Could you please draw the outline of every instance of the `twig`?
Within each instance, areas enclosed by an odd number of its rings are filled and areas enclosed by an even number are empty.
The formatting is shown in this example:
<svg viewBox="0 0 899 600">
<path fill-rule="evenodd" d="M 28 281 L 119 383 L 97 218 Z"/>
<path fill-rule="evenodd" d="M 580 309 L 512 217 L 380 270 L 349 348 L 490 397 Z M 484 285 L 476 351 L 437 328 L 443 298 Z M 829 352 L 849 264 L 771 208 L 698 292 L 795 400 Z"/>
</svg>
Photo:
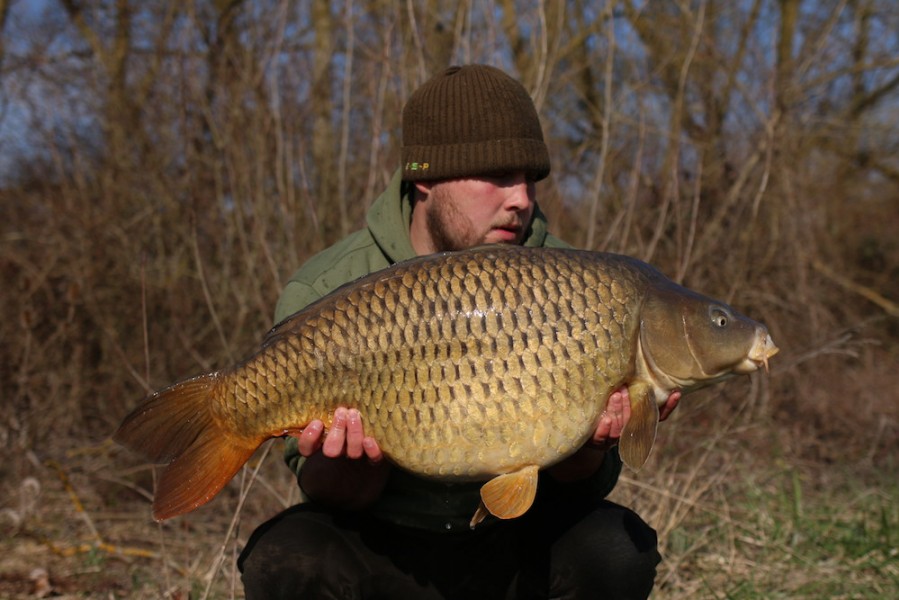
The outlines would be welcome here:
<svg viewBox="0 0 899 600">
<path fill-rule="evenodd" d="M 615 48 L 614 19 L 609 18 L 607 58 L 604 71 L 604 87 L 603 108 L 601 118 L 601 126 L 602 126 L 598 164 L 593 187 L 591 191 L 592 196 L 589 213 L 587 239 L 584 247 L 593 250 L 596 231 L 596 224 L 600 198 L 610 144 L 611 117 L 613 96 L 612 92 L 613 82 L 613 72 Z"/>
<path fill-rule="evenodd" d="M 812 260 L 812 267 L 824 276 L 845 288 L 865 298 L 871 302 L 877 305 L 887 313 L 894 317 L 899 317 L 899 305 L 883 296 L 869 287 L 857 283 L 837 273 L 818 259 Z"/>
<path fill-rule="evenodd" d="M 145 370 L 144 381 L 149 383 L 151 370 L 150 359 L 148 323 L 147 295 L 146 272 L 147 257 L 146 252 L 141 252 L 141 262 L 140 260 L 141 302 L 142 327 L 145 361 Z"/>
<path fill-rule="evenodd" d="M 224 560 L 225 553 L 229 542 L 239 521 L 240 514 L 246 498 L 253 484 L 256 480 L 259 470 L 267 457 L 272 445 L 271 443 L 266 445 L 264 451 L 252 473 L 248 483 L 246 480 L 247 467 L 242 468 L 242 474 L 243 478 L 241 487 L 241 491 L 236 508 L 218 554 L 209 573 L 207 585 L 200 600 L 206 600 L 211 592 L 212 586 Z"/>
<path fill-rule="evenodd" d="M 690 266 L 697 231 L 699 207 L 701 198 L 703 170 L 703 159 L 697 162 L 697 171 L 694 186 L 693 202 L 687 235 L 687 239 L 684 245 L 679 267 L 676 276 L 675 281 L 682 284 Z"/>
<path fill-rule="evenodd" d="M 191 231 L 191 239 L 190 239 L 197 271 L 201 286 L 209 311 L 222 344 L 226 351 L 229 361 L 233 361 L 232 351 L 216 309 L 205 273 L 205 271 L 197 237 L 197 232 L 195 223 Z"/>
<path fill-rule="evenodd" d="M 139 548 L 125 547 L 98 541 L 91 543 L 83 543 L 74 545 L 64 546 L 59 545 L 49 540 L 45 540 L 45 544 L 49 547 L 52 552 L 60 556 L 67 557 L 94 552 L 100 550 L 112 556 L 125 557 L 135 557 L 144 558 L 159 559 L 162 557 L 157 553 L 152 551 Z"/>
<path fill-rule="evenodd" d="M 55 470 L 58 476 L 70 498 L 75 508 L 76 512 L 82 519 L 88 527 L 95 542 L 102 543 L 101 537 L 90 517 L 84 509 L 79 497 L 71 484 L 67 474 L 60 464 L 54 460 L 46 460 L 45 465 Z"/>
<path fill-rule="evenodd" d="M 677 201 L 679 195 L 678 186 L 678 166 L 680 162 L 680 145 L 679 138 L 684 109 L 688 75 L 701 40 L 705 21 L 706 3 L 701 1 L 695 22 L 690 44 L 679 72 L 677 92 L 670 118 L 669 141 L 671 146 L 666 156 L 666 169 L 670 174 L 670 182 L 665 186 L 664 199 L 650 243 L 643 257 L 647 262 L 651 262 L 657 246 L 664 235 L 668 212 L 671 204 Z"/>
<path fill-rule="evenodd" d="M 93 540 L 89 542 L 79 544 L 62 546 L 48 539 L 43 540 L 51 551 L 61 556 L 73 556 L 77 554 L 93 552 L 98 550 L 103 551 L 112 556 L 120 556 L 137 557 L 159 559 L 160 555 L 155 552 L 139 548 L 126 547 L 108 543 L 103 540 L 97 528 L 86 511 L 77 493 L 71 483 L 67 474 L 61 465 L 56 460 L 47 460 L 44 465 L 55 470 L 78 514 L 86 524 Z"/>
</svg>

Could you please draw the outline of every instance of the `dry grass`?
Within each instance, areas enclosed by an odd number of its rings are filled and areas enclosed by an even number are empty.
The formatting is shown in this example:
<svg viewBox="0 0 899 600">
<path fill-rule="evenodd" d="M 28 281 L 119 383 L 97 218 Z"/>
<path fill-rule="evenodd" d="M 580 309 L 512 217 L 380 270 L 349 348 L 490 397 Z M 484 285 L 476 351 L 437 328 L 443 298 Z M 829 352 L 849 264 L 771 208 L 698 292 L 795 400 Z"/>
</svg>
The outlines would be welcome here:
<svg viewBox="0 0 899 600">
<path fill-rule="evenodd" d="M 880 446 L 875 436 L 857 444 L 848 430 L 832 436 L 812 436 L 798 428 L 777 427 L 772 418 L 751 415 L 751 401 L 743 400 L 736 411 L 715 405 L 722 398 L 709 398 L 709 404 L 685 405 L 665 429 L 662 451 L 644 473 L 626 475 L 612 497 L 634 508 L 659 530 L 663 560 L 654 598 L 881 598 L 894 596 L 899 589 L 897 532 L 899 528 L 897 465 L 891 452 L 895 445 Z"/>
</svg>

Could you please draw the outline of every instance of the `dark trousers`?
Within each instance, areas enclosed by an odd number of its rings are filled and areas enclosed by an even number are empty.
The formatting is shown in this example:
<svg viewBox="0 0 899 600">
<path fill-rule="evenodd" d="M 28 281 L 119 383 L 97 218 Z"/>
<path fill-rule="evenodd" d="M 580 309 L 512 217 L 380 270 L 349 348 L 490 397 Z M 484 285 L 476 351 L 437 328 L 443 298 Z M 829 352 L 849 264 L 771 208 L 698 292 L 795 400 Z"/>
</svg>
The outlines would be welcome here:
<svg viewBox="0 0 899 600">
<path fill-rule="evenodd" d="M 434 532 L 398 527 L 361 514 L 335 514 L 307 505 L 294 506 L 257 528 L 238 560 L 247 600 L 288 598 L 350 600 L 361 599 L 516 599 L 547 598 L 646 599 L 651 592 L 659 557 L 655 532 L 635 512 L 607 501 L 586 511 L 565 511 L 563 506 L 535 506 L 521 518 L 479 526 L 476 530 L 456 533 Z"/>
</svg>

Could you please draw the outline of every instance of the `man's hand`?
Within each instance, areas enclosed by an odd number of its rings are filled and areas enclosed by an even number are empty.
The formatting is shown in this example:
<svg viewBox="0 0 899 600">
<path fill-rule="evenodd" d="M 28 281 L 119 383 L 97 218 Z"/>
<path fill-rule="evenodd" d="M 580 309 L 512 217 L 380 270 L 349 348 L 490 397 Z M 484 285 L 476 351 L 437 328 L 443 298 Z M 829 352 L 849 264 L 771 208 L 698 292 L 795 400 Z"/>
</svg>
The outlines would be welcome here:
<svg viewBox="0 0 899 600">
<path fill-rule="evenodd" d="M 572 481 L 588 477 L 597 471 L 605 457 L 605 453 L 619 442 L 622 433 L 631 415 L 631 405 L 627 387 L 622 387 L 612 393 L 609 398 L 592 437 L 578 452 L 549 469 L 549 473 L 559 481 Z M 682 394 L 674 390 L 660 409 L 660 421 L 665 420 L 676 407 Z"/>
<path fill-rule="evenodd" d="M 607 450 L 616 444 L 620 438 L 623 430 L 630 418 L 631 408 L 628 387 L 623 387 L 612 393 L 602 414 L 591 441 L 594 446 Z M 680 391 L 673 391 L 669 396 L 666 401 L 660 408 L 660 421 L 667 419 L 676 407 L 682 395 Z"/>
<path fill-rule="evenodd" d="M 379 462 L 383 459 L 383 455 L 376 441 L 371 436 L 365 436 L 359 410 L 340 407 L 335 410 L 331 427 L 327 435 L 323 436 L 324 424 L 319 420 L 313 420 L 307 426 L 297 437 L 299 452 L 305 457 L 310 457 L 320 449 L 323 455 L 330 458 L 346 457 L 352 459 L 358 459 L 367 456 L 369 460 L 375 463 Z"/>
<path fill-rule="evenodd" d="M 378 498 L 383 489 L 391 468 L 376 441 L 371 436 L 365 436 L 359 410 L 342 408 L 336 409 L 332 423 L 327 435 L 323 435 L 324 427 L 320 420 L 314 420 L 297 436 L 299 452 L 307 459 L 300 472 L 300 485 L 310 498 L 334 508 L 349 510 L 357 510 L 368 506 Z M 365 457 L 369 460 L 359 460 Z"/>
<path fill-rule="evenodd" d="M 631 405 L 627 387 L 623 387 L 612 393 L 607 402 L 605 409 L 601 415 L 596 429 L 589 443 L 594 447 L 607 451 L 617 443 L 630 417 L 631 411 Z"/>
</svg>

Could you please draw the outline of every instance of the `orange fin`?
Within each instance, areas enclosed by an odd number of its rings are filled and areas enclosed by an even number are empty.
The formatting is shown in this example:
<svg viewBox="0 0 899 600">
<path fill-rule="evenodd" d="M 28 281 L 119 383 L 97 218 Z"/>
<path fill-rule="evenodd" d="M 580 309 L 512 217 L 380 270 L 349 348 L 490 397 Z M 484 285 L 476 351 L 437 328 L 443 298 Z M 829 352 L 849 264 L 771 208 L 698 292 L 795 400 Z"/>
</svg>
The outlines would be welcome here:
<svg viewBox="0 0 899 600">
<path fill-rule="evenodd" d="M 472 530 L 486 518 L 490 513 L 486 508 L 484 504 L 483 500 L 481 500 L 478 507 L 469 524 L 470 528 Z"/>
<path fill-rule="evenodd" d="M 154 518 L 159 521 L 188 512 L 208 502 L 224 487 L 256 450 L 263 440 L 246 440 L 222 428 L 210 413 L 211 392 L 218 380 L 217 373 L 184 381 L 154 394 L 144 403 L 127 416 L 113 436 L 115 441 L 157 464 L 167 464 L 159 479 L 153 505 Z"/>
<path fill-rule="evenodd" d="M 630 469 L 637 471 L 644 465 L 654 445 L 659 421 L 659 409 L 655 401 L 653 392 L 650 386 L 645 384 L 635 384 L 629 387 L 629 395 L 631 399 L 631 415 L 622 433 L 619 443 L 619 452 L 623 461 Z"/>
<path fill-rule="evenodd" d="M 502 519 L 509 519 L 519 517 L 529 509 L 533 502 L 536 494 L 538 478 L 538 467 L 534 465 L 529 465 L 517 471 L 497 476 L 486 483 L 481 488 L 481 504 L 469 524 L 473 528 L 485 518 L 488 513 Z"/>
</svg>

